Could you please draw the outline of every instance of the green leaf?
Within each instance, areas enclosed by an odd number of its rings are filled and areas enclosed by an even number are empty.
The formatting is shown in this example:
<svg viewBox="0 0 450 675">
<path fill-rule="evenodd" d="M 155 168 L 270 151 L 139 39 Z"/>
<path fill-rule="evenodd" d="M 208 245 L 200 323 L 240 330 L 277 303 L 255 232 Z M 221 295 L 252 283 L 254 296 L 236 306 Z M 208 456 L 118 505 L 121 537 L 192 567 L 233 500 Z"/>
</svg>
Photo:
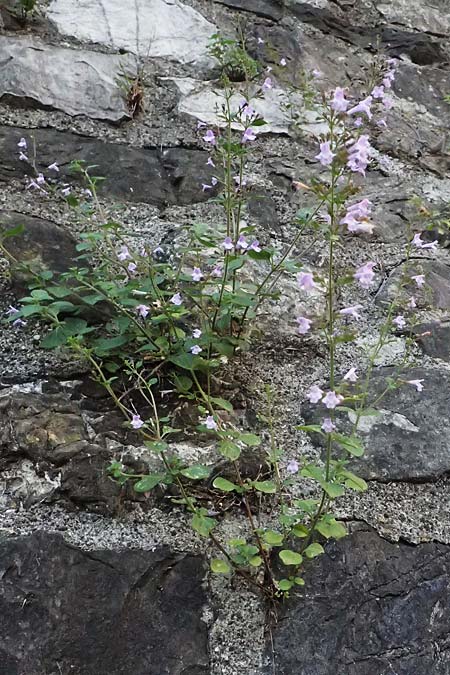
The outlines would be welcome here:
<svg viewBox="0 0 450 675">
<path fill-rule="evenodd" d="M 305 550 L 305 555 L 309 558 L 313 558 L 318 556 L 325 552 L 322 546 L 318 543 L 311 543 Z"/>
<path fill-rule="evenodd" d="M 230 565 L 225 560 L 221 559 L 212 559 L 210 565 L 211 569 L 213 573 L 220 574 L 228 574 L 231 570 Z"/>
<path fill-rule="evenodd" d="M 300 425 L 296 427 L 296 429 L 309 433 L 319 433 L 323 436 L 323 433 L 320 425 Z"/>
<path fill-rule="evenodd" d="M 208 467 L 203 465 L 195 465 L 182 470 L 181 469 L 181 474 L 186 477 L 193 480 L 199 480 L 207 478 L 210 474 L 212 470 Z"/>
<path fill-rule="evenodd" d="M 294 580 L 295 584 L 300 586 L 304 586 L 305 584 L 305 582 L 303 578 L 299 577 L 295 577 Z"/>
<path fill-rule="evenodd" d="M 240 490 L 239 486 L 238 486 L 224 478 L 220 477 L 218 477 L 213 481 L 213 485 L 215 488 L 225 492 L 229 492 L 237 490 L 239 491 Z"/>
<path fill-rule="evenodd" d="M 173 355 L 168 358 L 168 361 L 172 362 L 177 366 L 183 369 L 191 371 L 194 369 L 195 357 L 190 353 L 186 353 L 182 353 Z"/>
<path fill-rule="evenodd" d="M 269 494 L 273 494 L 276 493 L 277 488 L 275 483 L 271 481 L 256 481 L 252 483 L 252 485 L 257 491 Z"/>
<path fill-rule="evenodd" d="M 339 539 L 347 535 L 347 531 L 343 524 L 337 522 L 334 518 L 330 518 L 326 516 L 316 524 L 316 528 L 324 537 L 328 539 L 330 538 Z"/>
<path fill-rule="evenodd" d="M 160 453 L 166 451 L 168 447 L 167 443 L 163 441 L 145 441 L 144 444 L 147 448 L 156 453 Z"/>
<path fill-rule="evenodd" d="M 280 590 L 285 592 L 290 590 L 294 585 L 294 582 L 288 579 L 282 579 L 278 581 L 278 587 Z"/>
<path fill-rule="evenodd" d="M 352 455 L 357 457 L 361 457 L 364 453 L 364 447 L 362 446 L 360 441 L 357 437 L 353 436 L 348 437 L 338 433 L 333 433 L 332 436 L 333 440 L 335 441 L 342 447 Z"/>
<path fill-rule="evenodd" d="M 251 446 L 255 447 L 260 445 L 261 443 L 261 438 L 254 434 L 250 433 L 243 433 L 245 434 L 240 434 L 238 437 L 239 441 L 240 441 L 247 446 Z"/>
<path fill-rule="evenodd" d="M 273 546 L 279 546 L 283 543 L 284 539 L 284 534 L 280 533 L 273 530 L 268 530 L 263 533 L 263 538 L 266 543 Z"/>
<path fill-rule="evenodd" d="M 31 291 L 31 296 L 35 301 L 39 301 L 48 300 L 52 301 L 53 299 L 49 294 L 48 292 L 42 289 L 36 289 Z"/>
<path fill-rule="evenodd" d="M 204 537 L 208 537 L 211 531 L 213 530 L 217 523 L 215 519 L 206 516 L 200 513 L 196 513 L 193 517 L 191 523 L 193 529 L 199 534 Z"/>
<path fill-rule="evenodd" d="M 61 312 L 73 312 L 78 308 L 74 304 L 66 301 L 61 300 L 61 301 L 52 302 L 48 307 L 55 315 L 59 314 Z"/>
<path fill-rule="evenodd" d="M 52 286 L 48 288 L 49 293 L 53 296 L 57 298 L 63 298 L 68 296 L 72 294 L 74 289 L 70 289 L 64 286 Z"/>
<path fill-rule="evenodd" d="M 302 555 L 294 551 L 286 549 L 282 549 L 278 554 L 284 565 L 300 565 L 303 561 Z"/>
<path fill-rule="evenodd" d="M 124 345 L 129 342 L 129 337 L 125 335 L 119 335 L 114 337 L 108 338 L 103 338 L 95 341 L 94 345 L 94 349 L 96 353 L 101 354 L 118 348 Z"/>
<path fill-rule="evenodd" d="M 360 492 L 367 490 L 368 486 L 365 480 L 357 476 L 350 471 L 344 470 L 340 474 L 345 480 L 345 485 L 350 489 Z"/>
<path fill-rule="evenodd" d="M 215 404 L 219 409 L 225 410 L 229 412 L 233 412 L 233 407 L 231 403 L 223 398 L 211 397 L 211 402 Z"/>
<path fill-rule="evenodd" d="M 134 484 L 134 490 L 139 493 L 148 492 L 154 489 L 158 484 L 164 480 L 166 474 L 149 474 L 149 475 L 142 477 L 139 481 Z"/>
<path fill-rule="evenodd" d="M 263 562 L 262 556 L 256 555 L 249 559 L 249 564 L 254 567 L 259 567 Z"/>
<path fill-rule="evenodd" d="M 37 314 L 42 312 L 43 308 L 41 305 L 33 304 L 34 305 L 29 305 L 23 306 L 21 310 L 20 311 L 20 315 L 24 317 L 26 317 L 30 316 L 34 314 Z"/>
<path fill-rule="evenodd" d="M 304 525 L 300 524 L 296 524 L 292 529 L 292 532 L 296 537 L 301 538 L 305 538 L 309 536 L 310 532 L 308 528 Z"/>
<path fill-rule="evenodd" d="M 321 484 L 323 489 L 327 493 L 329 497 L 333 499 L 341 496 L 345 494 L 345 490 L 342 485 L 327 482 L 323 481 Z"/>
<path fill-rule="evenodd" d="M 231 441 L 227 440 L 223 440 L 219 445 L 218 450 L 223 456 L 233 461 L 237 460 L 241 453 L 240 447 Z"/>
<path fill-rule="evenodd" d="M 42 348 L 47 349 L 53 349 L 62 345 L 67 342 L 67 336 L 62 327 L 60 325 L 45 336 L 42 340 L 40 344 Z"/>
</svg>

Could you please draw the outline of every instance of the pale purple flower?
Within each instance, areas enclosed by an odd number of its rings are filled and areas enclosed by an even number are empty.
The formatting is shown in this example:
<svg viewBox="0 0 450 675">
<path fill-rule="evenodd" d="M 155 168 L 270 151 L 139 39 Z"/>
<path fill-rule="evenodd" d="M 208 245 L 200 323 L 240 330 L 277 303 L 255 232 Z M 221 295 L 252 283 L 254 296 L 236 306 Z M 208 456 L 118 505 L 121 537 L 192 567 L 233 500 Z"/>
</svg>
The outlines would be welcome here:
<svg viewBox="0 0 450 675">
<path fill-rule="evenodd" d="M 207 429 L 213 430 L 217 430 L 218 426 L 213 416 L 209 415 L 210 416 L 207 416 L 204 422 L 205 425 Z"/>
<path fill-rule="evenodd" d="M 324 418 L 322 426 L 322 430 L 326 433 L 331 433 L 336 429 L 336 425 L 334 424 L 330 418 Z"/>
<path fill-rule="evenodd" d="M 181 305 L 183 301 L 180 293 L 176 293 L 170 298 L 170 302 L 175 305 L 178 306 L 180 306 Z"/>
<path fill-rule="evenodd" d="M 247 128 L 244 133 L 242 139 L 242 143 L 247 143 L 245 142 L 253 141 L 257 138 L 255 134 L 251 128 Z"/>
<path fill-rule="evenodd" d="M 413 309 L 417 308 L 416 299 L 413 297 L 411 297 L 408 303 L 407 308 L 409 309 Z"/>
<path fill-rule="evenodd" d="M 310 291 L 317 287 L 314 281 L 313 274 L 308 272 L 301 272 L 297 274 L 297 280 L 298 284 L 301 289 L 306 291 Z"/>
<path fill-rule="evenodd" d="M 424 286 L 425 282 L 425 276 L 420 274 L 419 275 L 411 276 L 411 279 L 415 281 L 416 285 L 420 288 Z"/>
<path fill-rule="evenodd" d="M 307 333 L 310 329 L 311 325 L 311 320 L 305 317 L 299 317 L 296 319 L 298 326 L 298 332 L 303 335 Z"/>
<path fill-rule="evenodd" d="M 204 276 L 202 272 L 199 267 L 194 267 L 193 270 L 192 274 L 191 274 L 193 281 L 201 281 L 201 280 L 203 277 Z"/>
<path fill-rule="evenodd" d="M 298 473 L 299 467 L 299 465 L 297 461 L 293 459 L 289 461 L 286 467 L 286 469 L 287 473 L 292 474 L 292 475 Z"/>
<path fill-rule="evenodd" d="M 233 249 L 234 248 L 234 244 L 231 238 L 228 235 L 222 243 L 222 247 L 226 250 L 228 251 Z"/>
<path fill-rule="evenodd" d="M 28 157 L 21 151 L 20 150 L 19 159 L 21 161 L 28 161 Z"/>
<path fill-rule="evenodd" d="M 391 84 L 391 80 L 387 77 L 385 77 L 382 81 L 383 85 L 385 89 L 390 89 L 392 85 Z"/>
<path fill-rule="evenodd" d="M 409 384 L 410 384 L 415 387 L 418 392 L 420 392 L 422 391 L 424 387 L 423 388 L 422 381 L 423 383 L 424 379 L 412 379 L 414 380 L 405 381 Z"/>
<path fill-rule="evenodd" d="M 358 311 L 360 309 L 362 309 L 363 305 L 354 305 L 356 306 L 352 306 L 339 310 L 339 314 L 343 315 L 344 316 L 350 316 L 358 321 L 361 317 Z"/>
<path fill-rule="evenodd" d="M 223 269 L 221 265 L 219 264 L 220 265 L 216 265 L 211 272 L 211 276 L 218 278 L 222 276 L 223 272 Z"/>
<path fill-rule="evenodd" d="M 318 69 L 314 68 L 312 71 L 312 74 L 314 78 L 318 79 L 322 77 L 322 72 Z"/>
<path fill-rule="evenodd" d="M 56 172 L 59 172 L 59 168 L 57 163 L 55 162 L 52 163 L 52 164 L 47 167 L 50 170 L 52 170 Z"/>
<path fill-rule="evenodd" d="M 354 121 L 354 126 L 358 128 L 362 126 L 363 124 L 363 119 L 361 117 L 357 117 Z"/>
<path fill-rule="evenodd" d="M 382 100 L 383 105 L 384 107 L 387 111 L 392 109 L 394 105 L 394 101 L 392 97 L 388 96 L 384 96 Z"/>
<path fill-rule="evenodd" d="M 148 254 L 146 249 L 144 248 L 146 247 L 142 247 L 139 252 L 139 255 L 142 257 L 148 257 Z"/>
<path fill-rule="evenodd" d="M 136 263 L 132 261 L 128 264 L 127 269 L 130 274 L 134 274 L 136 272 L 137 268 L 137 267 Z"/>
<path fill-rule="evenodd" d="M 393 323 L 398 329 L 402 329 L 406 326 L 406 322 L 404 316 L 400 315 L 398 315 L 393 319 Z"/>
<path fill-rule="evenodd" d="M 119 253 L 117 255 L 118 260 L 123 262 L 124 261 L 129 258 L 131 258 L 128 248 L 125 244 L 120 247 Z"/>
<path fill-rule="evenodd" d="M 27 325 L 27 322 L 20 318 L 16 318 L 12 323 L 12 326 L 16 328 L 18 328 L 23 327 Z"/>
<path fill-rule="evenodd" d="M 150 307 L 149 307 L 144 304 L 140 304 L 135 307 L 135 310 L 139 315 L 140 316 L 145 319 L 149 313 L 150 311 Z"/>
<path fill-rule="evenodd" d="M 280 65 L 283 67 L 285 67 L 287 64 L 287 62 L 285 58 L 283 57 L 280 61 Z"/>
<path fill-rule="evenodd" d="M 198 345 L 194 345 L 190 348 L 190 352 L 194 355 L 198 355 L 201 351 L 202 353 L 202 348 Z"/>
<path fill-rule="evenodd" d="M 22 149 L 27 149 L 27 143 L 26 139 L 22 137 L 18 143 L 17 146 Z"/>
<path fill-rule="evenodd" d="M 329 409 L 333 409 L 337 407 L 344 399 L 341 395 L 336 395 L 335 391 L 329 391 L 325 396 L 322 401 L 325 406 Z"/>
<path fill-rule="evenodd" d="M 162 254 L 165 252 L 161 246 L 158 246 L 153 250 L 153 254 L 157 256 L 157 255 Z"/>
<path fill-rule="evenodd" d="M 216 165 L 215 164 L 212 158 L 213 157 L 209 157 L 206 164 L 211 167 L 215 168 Z"/>
<path fill-rule="evenodd" d="M 367 199 L 363 199 L 363 200 L 349 207 L 345 216 L 340 222 L 342 224 L 346 224 L 350 232 L 367 232 L 372 233 L 373 225 L 367 221 L 370 214 L 372 203 Z"/>
<path fill-rule="evenodd" d="M 62 195 L 66 197 L 71 193 L 71 189 L 70 187 L 66 187 L 61 190 Z"/>
<path fill-rule="evenodd" d="M 130 423 L 131 427 L 136 430 L 141 429 L 144 424 L 139 414 L 133 414 L 132 419 Z"/>
<path fill-rule="evenodd" d="M 387 128 L 388 125 L 387 124 L 385 119 L 384 118 L 377 120 L 376 125 L 380 128 Z"/>
<path fill-rule="evenodd" d="M 395 70 L 391 69 L 385 74 L 385 78 L 392 82 L 395 80 Z"/>
<path fill-rule="evenodd" d="M 258 240 L 254 240 L 250 245 L 248 250 L 252 250 L 256 252 L 261 252 L 261 248 Z"/>
<path fill-rule="evenodd" d="M 356 373 L 356 369 L 357 368 L 353 367 L 349 369 L 349 370 L 343 377 L 344 380 L 354 383 L 358 380 L 358 377 Z"/>
<path fill-rule="evenodd" d="M 244 235 L 240 235 L 236 244 L 236 248 L 239 249 L 245 250 L 249 247 L 248 243 L 245 238 Z"/>
<path fill-rule="evenodd" d="M 424 242 L 421 238 L 421 234 L 417 232 L 414 236 L 412 243 L 417 247 L 423 249 L 429 249 L 436 250 L 438 246 L 438 240 L 434 240 L 433 242 Z"/>
<path fill-rule="evenodd" d="M 41 185 L 45 183 L 45 178 L 43 174 L 41 173 L 39 173 L 36 179 L 36 183 L 37 181 L 38 185 Z"/>
<path fill-rule="evenodd" d="M 197 129 L 200 129 L 205 127 L 206 125 L 206 123 L 199 120 L 198 122 L 197 120 Z"/>
<path fill-rule="evenodd" d="M 214 133 L 212 130 L 208 130 L 204 136 L 203 135 L 203 140 L 206 142 L 212 144 L 210 145 L 215 145 L 216 143 L 216 138 Z"/>
<path fill-rule="evenodd" d="M 192 337 L 196 339 L 199 339 L 201 337 L 202 333 L 203 332 L 199 329 L 194 329 L 192 333 Z"/>
<path fill-rule="evenodd" d="M 369 139 L 368 135 L 361 135 L 358 140 L 352 143 L 351 144 L 348 150 L 348 157 L 347 166 L 353 171 L 365 175 L 365 170 L 368 164 L 371 151 L 372 150 L 368 139 Z"/>
<path fill-rule="evenodd" d="M 250 104 L 245 101 L 244 101 L 242 105 L 242 113 L 245 117 L 250 118 L 256 115 L 256 112 L 254 108 Z"/>
<path fill-rule="evenodd" d="M 372 91 L 371 94 L 373 98 L 377 99 L 381 99 L 385 95 L 384 92 L 384 86 L 375 86 Z"/>
<path fill-rule="evenodd" d="M 339 112 L 344 112 L 347 110 L 349 103 L 345 98 L 345 93 L 343 88 L 337 87 L 333 93 L 333 97 L 331 103 L 331 107 L 334 111 Z"/>
<path fill-rule="evenodd" d="M 213 187 L 217 185 L 218 181 L 218 179 L 217 178 L 213 176 L 211 179 L 211 183 Z"/>
<path fill-rule="evenodd" d="M 307 397 L 310 402 L 314 404 L 318 403 L 322 398 L 324 393 L 322 389 L 316 385 L 314 385 L 308 390 L 307 395 Z"/>
<path fill-rule="evenodd" d="M 260 44 L 264 44 L 264 40 L 260 37 L 257 38 L 257 43 Z"/>
<path fill-rule="evenodd" d="M 358 113 L 362 113 L 366 114 L 369 120 L 372 118 L 371 105 L 373 100 L 371 95 L 369 96 L 355 106 L 350 109 L 347 114 L 350 115 Z"/>
<path fill-rule="evenodd" d="M 19 313 L 20 310 L 11 305 L 9 305 L 8 309 L 6 312 L 7 315 L 11 316 Z"/>
<path fill-rule="evenodd" d="M 272 81 L 270 77 L 267 77 L 264 81 L 262 85 L 262 89 L 265 93 L 266 92 L 272 89 L 273 87 Z"/>
<path fill-rule="evenodd" d="M 204 192 L 208 190 L 212 189 L 212 185 L 207 185 L 209 184 L 202 183 L 202 191 Z"/>
<path fill-rule="evenodd" d="M 373 271 L 373 267 L 377 264 L 373 262 L 368 262 L 364 264 L 364 265 L 357 269 L 353 276 L 363 288 L 368 289 L 372 284 L 375 277 L 375 273 Z"/>
<path fill-rule="evenodd" d="M 330 141 L 327 141 L 320 143 L 320 152 L 314 157 L 324 166 L 328 166 L 332 164 L 335 153 L 331 152 Z"/>
</svg>

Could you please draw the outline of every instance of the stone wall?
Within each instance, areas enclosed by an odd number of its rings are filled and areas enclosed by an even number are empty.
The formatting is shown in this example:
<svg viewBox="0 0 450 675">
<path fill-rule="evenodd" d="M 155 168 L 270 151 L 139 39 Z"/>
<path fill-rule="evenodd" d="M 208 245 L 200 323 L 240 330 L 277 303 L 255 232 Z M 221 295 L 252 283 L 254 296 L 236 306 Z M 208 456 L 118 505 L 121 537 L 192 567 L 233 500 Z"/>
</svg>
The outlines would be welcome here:
<svg viewBox="0 0 450 675">
<path fill-rule="evenodd" d="M 348 522 L 351 536 L 331 546 L 306 572 L 306 590 L 281 607 L 279 625 L 271 625 L 259 598 L 239 583 L 208 575 L 208 551 L 188 526 L 185 516 L 160 496 L 151 501 L 122 490 L 104 475 L 109 459 L 126 452 L 141 462 L 136 437 L 126 433 L 102 393 L 90 382 L 84 364 L 38 348 L 43 329 L 31 320 L 22 331 L 3 325 L 0 334 L 0 675 L 329 675 L 449 675 L 450 502 L 448 488 L 450 465 L 450 261 L 445 233 L 435 261 L 417 260 L 418 269 L 426 269 L 432 292 L 432 310 L 425 310 L 417 334 L 415 377 L 425 379 L 422 394 L 411 387 L 384 399 L 382 413 L 363 430 L 369 450 L 357 469 L 370 482 L 368 492 L 339 502 L 339 516 Z M 106 180 L 99 197 L 105 210 L 153 245 L 172 242 L 181 225 L 198 220 L 214 223 L 221 215 L 201 186 L 211 176 L 196 124 L 215 121 L 217 67 L 207 54 L 208 37 L 217 30 L 234 36 L 238 20 L 245 30 L 249 52 L 265 67 L 270 66 L 276 86 L 261 105 L 268 124 L 257 139 L 246 170 L 251 189 L 248 215 L 262 242 L 279 245 L 289 240 L 294 216 L 306 197 L 292 188 L 294 180 L 306 183 L 322 169 L 315 160 L 317 128 L 306 119 L 299 136 L 281 103 L 300 69 L 319 69 L 328 87 L 347 86 L 364 75 L 376 58 L 378 46 L 400 60 L 387 129 L 374 129 L 372 141 L 377 151 L 363 188 L 374 205 L 374 234 L 346 241 L 342 264 L 377 261 L 377 286 L 361 324 L 358 345 L 339 354 L 342 373 L 357 361 L 364 368 L 366 346 L 374 342 L 384 312 L 382 303 L 402 265 L 406 225 L 419 226 L 411 198 L 417 194 L 431 212 L 446 215 L 450 201 L 449 106 L 443 99 L 450 91 L 450 11 L 447 0 L 135 0 L 49 0 L 38 3 L 38 12 L 24 25 L 16 18 L 13 0 L 0 6 L 0 225 L 25 223 L 28 237 L 16 248 L 21 256 L 38 255 L 49 265 L 64 270 L 82 225 L 64 203 L 27 188 L 27 164 L 18 159 L 18 140 L 35 138 L 37 167 L 44 171 L 55 160 L 60 166 L 59 181 L 70 183 L 69 164 L 75 157 L 97 165 Z M 306 388 L 326 376 L 326 364 L 319 343 L 296 336 L 294 311 L 300 302 L 294 287 L 286 286 L 281 305 L 268 308 L 261 320 L 263 336 L 239 362 L 242 421 L 251 430 L 260 404 L 252 391 L 270 380 L 277 395 L 277 436 L 289 459 L 321 453 L 294 427 L 314 415 L 303 402 Z M 117 79 L 121 71 L 142 77 L 145 110 L 132 119 Z M 6 261 L 0 266 L 0 314 L 21 295 L 21 279 L 9 285 Z M 378 374 L 386 373 L 401 360 L 406 344 L 401 331 L 380 357 Z M 222 532 L 239 534 L 244 524 L 237 508 L 222 519 Z M 317 248 L 306 253 L 305 262 L 320 269 L 325 251 Z M 183 442 L 177 450 L 190 458 L 209 451 Z"/>
</svg>

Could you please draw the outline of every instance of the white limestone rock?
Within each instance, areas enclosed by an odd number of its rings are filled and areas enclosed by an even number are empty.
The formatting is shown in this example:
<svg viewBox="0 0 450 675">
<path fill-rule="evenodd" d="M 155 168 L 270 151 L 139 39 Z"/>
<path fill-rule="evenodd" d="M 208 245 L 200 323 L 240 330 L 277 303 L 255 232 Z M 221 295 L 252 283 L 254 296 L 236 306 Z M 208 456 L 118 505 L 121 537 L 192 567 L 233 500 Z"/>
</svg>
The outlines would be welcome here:
<svg viewBox="0 0 450 675">
<path fill-rule="evenodd" d="M 117 50 L 124 49 L 140 56 L 161 57 L 183 63 L 196 63 L 209 61 L 207 50 L 209 38 L 216 32 L 216 27 L 202 16 L 199 12 L 177 0 L 135 0 L 129 3 L 122 0 L 52 0 L 46 14 L 54 23 L 61 34 L 73 36 L 79 40 L 102 44 Z"/>
<path fill-rule="evenodd" d="M 57 109 L 73 116 L 84 114 L 92 118 L 117 122 L 129 116 L 125 100 L 118 84 L 117 78 L 122 69 L 131 74 L 136 72 L 135 58 L 128 55 L 118 56 L 83 50 L 75 50 L 47 45 L 34 38 L 0 36 L 0 61 L 3 65 L 0 81 L 0 99 L 5 98 L 21 102 L 33 102 L 37 107 Z"/>
</svg>

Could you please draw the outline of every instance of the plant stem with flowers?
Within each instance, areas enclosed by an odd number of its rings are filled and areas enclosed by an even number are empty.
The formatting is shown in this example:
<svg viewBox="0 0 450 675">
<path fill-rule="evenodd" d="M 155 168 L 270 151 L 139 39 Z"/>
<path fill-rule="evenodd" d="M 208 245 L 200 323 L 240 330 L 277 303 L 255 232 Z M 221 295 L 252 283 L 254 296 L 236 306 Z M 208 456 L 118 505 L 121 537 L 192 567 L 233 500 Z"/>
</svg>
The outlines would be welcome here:
<svg viewBox="0 0 450 675">
<path fill-rule="evenodd" d="M 77 265 L 64 274 L 33 270 L 30 295 L 22 299 L 22 309 L 11 308 L 9 321 L 25 323 L 33 315 L 54 326 L 42 342 L 49 349 L 67 346 L 90 363 L 93 374 L 125 417 L 125 426 L 138 434 L 147 448 L 161 460 L 161 471 L 140 475 L 131 472 L 119 460 L 110 464 L 110 475 L 120 483 L 132 480 L 135 492 L 147 494 L 158 487 L 177 486 L 176 503 L 183 504 L 192 517 L 192 528 L 216 547 L 221 557 L 211 560 L 212 571 L 223 574 L 235 571 L 272 600 L 304 584 L 301 574 L 305 561 L 324 552 L 319 540 L 344 537 L 346 530 L 330 511 L 331 504 L 348 489 L 363 491 L 367 483 L 349 470 L 341 452 L 360 458 L 365 448 L 357 436 L 359 420 L 398 382 L 388 382 L 385 392 L 369 403 L 369 384 L 376 359 L 395 326 L 404 326 L 404 315 L 393 316 L 400 302 L 393 300 L 370 359 L 365 381 L 360 387 L 354 366 L 338 381 L 338 345 L 355 338 L 348 334 L 348 323 L 360 320 L 361 304 L 339 308 L 337 290 L 353 281 L 364 291 L 372 288 L 375 263 L 370 260 L 350 273 L 340 274 L 339 254 L 345 227 L 351 235 L 372 233 L 368 199 L 348 204 L 359 191 L 354 182 L 355 174 L 364 175 L 370 159 L 369 134 L 364 132 L 365 121 L 371 122 L 374 107 L 390 108 L 386 93 L 394 76 L 392 67 L 361 101 L 351 103 L 341 86 L 316 101 L 320 117 L 329 126 L 315 158 L 330 174 L 310 181 L 318 205 L 299 221 L 302 226 L 280 254 L 262 246 L 243 217 L 247 194 L 245 171 L 248 152 L 265 122 L 253 106 L 273 85 L 268 76 L 260 87 L 247 77 L 244 87 L 245 98 L 235 105 L 235 89 L 226 73 L 251 70 L 251 61 L 231 44 L 216 37 L 213 49 L 222 58 L 224 103 L 219 118 L 223 131 L 199 124 L 202 139 L 211 152 L 207 166 L 220 169 L 203 191 L 221 190 L 216 200 L 223 208 L 224 222 L 214 227 L 196 223 L 188 228 L 186 241 L 169 255 L 159 246 L 155 249 L 137 242 L 119 224 L 110 222 L 97 194 L 98 182 L 80 162 L 73 165 L 87 180 L 88 214 L 96 213 L 104 225 L 81 235 Z M 232 403 L 219 395 L 222 364 L 230 362 L 249 340 L 249 329 L 262 303 L 272 296 L 275 287 L 284 275 L 297 274 L 299 294 L 322 291 L 326 306 L 324 316 L 297 316 L 300 340 L 317 324 L 329 353 L 327 392 L 315 383 L 306 394 L 310 403 L 326 411 L 321 423 L 298 427 L 325 440 L 325 460 L 316 464 L 292 459 L 284 470 L 274 432 L 271 388 L 267 388 L 269 437 L 266 465 L 273 475 L 244 477 L 240 463 L 241 452 L 262 445 L 261 436 L 241 430 L 236 423 Z M 209 478 L 212 467 L 199 464 L 184 466 L 179 458 L 172 458 L 172 441 L 181 431 L 172 426 L 172 415 L 160 416 L 160 390 L 167 385 L 176 402 L 185 401 L 200 415 L 196 431 L 213 438 L 219 455 L 232 466 L 236 480 L 215 476 L 208 509 L 203 506 L 195 482 Z M 321 231 L 327 245 L 327 270 L 323 276 L 305 269 L 302 263 L 291 258 L 308 227 Z M 239 501 L 247 518 L 248 531 L 242 538 L 221 541 L 214 495 Z M 301 477 L 312 481 L 321 489 L 316 499 L 294 499 L 290 488 L 299 469 Z M 263 527 L 253 513 L 260 500 L 271 501 L 272 527 Z M 340 412 L 354 411 L 356 421 L 350 431 L 341 430 Z M 406 250 L 408 260 L 412 247 L 434 249 L 416 234 Z M 5 240 L 18 235 L 18 229 L 5 233 L 0 250 L 12 259 Z M 36 172 L 33 186 L 43 191 L 50 181 Z M 79 207 L 78 199 L 70 190 L 65 196 L 72 207 Z M 278 574 L 273 563 L 275 551 L 283 568 Z M 106 320 L 91 314 L 103 306 Z M 19 142 L 21 155 L 27 150 L 26 138 Z M 412 277 L 418 287 L 424 283 L 420 274 Z M 420 389 L 421 381 L 405 381 Z M 56 162 L 49 169 L 57 172 Z"/>
</svg>

